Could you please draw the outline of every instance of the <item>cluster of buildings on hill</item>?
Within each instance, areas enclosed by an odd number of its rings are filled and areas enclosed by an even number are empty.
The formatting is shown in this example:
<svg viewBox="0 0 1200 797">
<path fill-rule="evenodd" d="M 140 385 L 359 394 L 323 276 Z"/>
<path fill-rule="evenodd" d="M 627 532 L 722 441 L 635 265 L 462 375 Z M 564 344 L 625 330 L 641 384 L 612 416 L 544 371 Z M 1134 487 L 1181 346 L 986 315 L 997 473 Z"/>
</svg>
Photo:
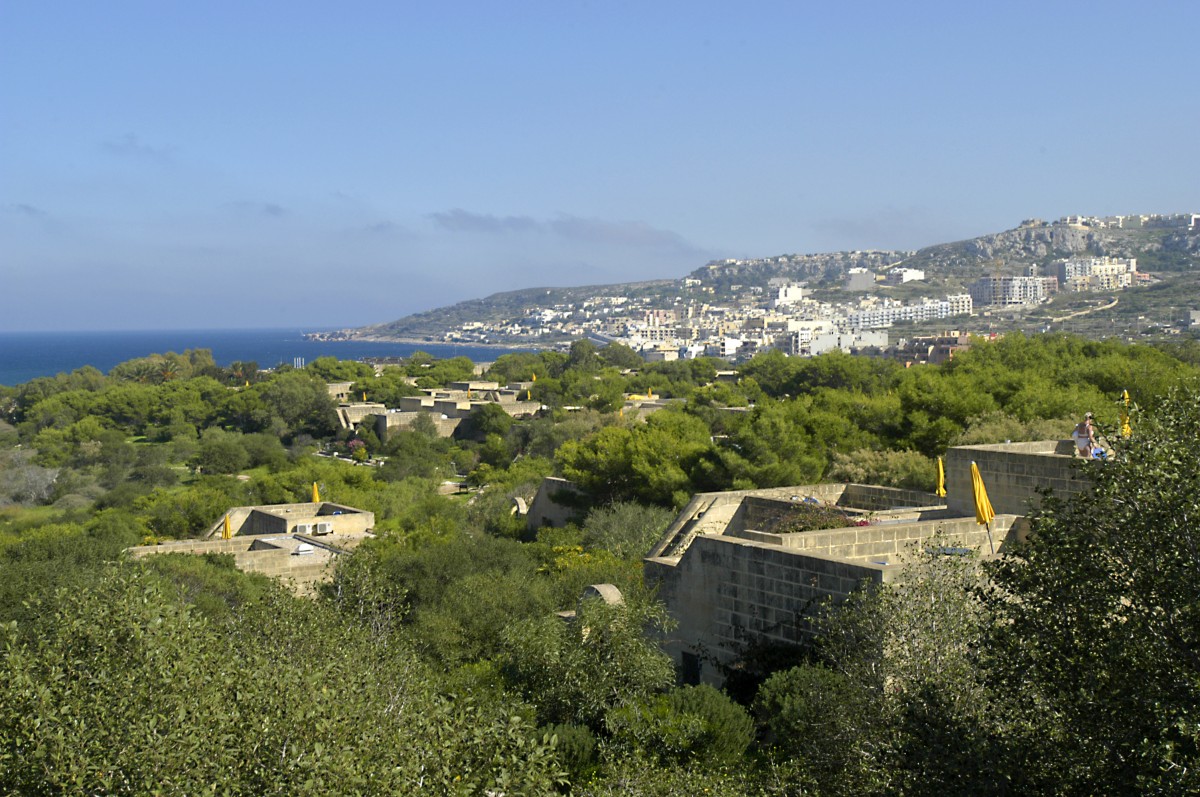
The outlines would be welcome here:
<svg viewBox="0 0 1200 797">
<path fill-rule="evenodd" d="M 1058 225 L 1084 227 L 1103 229 L 1132 229 L 1177 228 L 1192 231 L 1200 230 L 1200 214 L 1187 213 L 1185 214 L 1141 214 L 1108 216 L 1102 217 L 1074 215 L 1062 217 L 1054 223 Z"/>
<path fill-rule="evenodd" d="M 873 294 L 879 283 L 899 285 L 925 279 L 923 270 L 894 267 L 880 276 L 863 268 L 850 268 L 845 276 L 847 289 L 864 293 L 841 304 L 813 300 L 803 285 L 787 279 L 771 279 L 766 287 L 731 285 L 736 298 L 719 302 L 698 278 L 690 277 L 680 282 L 680 294 L 665 308 L 660 297 L 592 296 L 576 303 L 528 308 L 522 317 L 494 325 L 479 321 L 468 322 L 445 336 L 446 341 L 481 342 L 497 339 L 536 341 L 584 337 L 629 345 L 651 361 L 707 356 L 742 360 L 766 349 L 777 348 L 791 355 L 811 356 L 835 349 L 853 351 L 869 347 L 882 348 L 888 346 L 887 327 L 906 321 L 924 322 L 969 315 L 974 307 L 972 297 L 966 292 L 935 299 L 899 300 Z"/>
<path fill-rule="evenodd" d="M 527 308 L 522 317 L 499 323 L 471 321 L 444 335 L 447 341 L 484 342 L 496 339 L 538 341 L 584 337 L 629 345 L 651 362 L 705 356 L 741 360 L 773 347 L 793 356 L 811 356 L 837 349 L 850 352 L 888 349 L 888 329 L 899 322 L 925 323 L 969 316 L 980 307 L 1041 304 L 1060 291 L 1118 291 L 1149 279 L 1137 271 L 1137 260 L 1106 257 L 1081 257 L 1055 261 L 1052 274 L 1039 274 L 1037 266 L 1030 266 L 1023 275 L 986 276 L 968 285 L 969 290 L 940 297 L 902 300 L 878 294 L 880 285 L 903 285 L 925 280 L 924 271 L 893 264 L 879 273 L 860 266 L 846 269 L 844 286 L 855 298 L 836 303 L 813 300 L 803 284 L 784 278 L 771 279 L 766 286 L 729 286 L 735 297 L 722 302 L 695 276 L 682 280 L 668 307 L 659 296 L 636 297 L 596 295 L 577 302 Z"/>
<path fill-rule="evenodd" d="M 980 306 L 1030 305 L 1044 302 L 1060 291 L 1074 292 L 1119 291 L 1150 280 L 1150 276 L 1137 270 L 1137 262 L 1135 258 L 1083 257 L 1059 260 L 1054 263 L 1055 274 L 1042 276 L 1036 266 L 1029 266 L 1024 275 L 999 275 L 980 278 L 968 287 L 973 303 Z"/>
</svg>

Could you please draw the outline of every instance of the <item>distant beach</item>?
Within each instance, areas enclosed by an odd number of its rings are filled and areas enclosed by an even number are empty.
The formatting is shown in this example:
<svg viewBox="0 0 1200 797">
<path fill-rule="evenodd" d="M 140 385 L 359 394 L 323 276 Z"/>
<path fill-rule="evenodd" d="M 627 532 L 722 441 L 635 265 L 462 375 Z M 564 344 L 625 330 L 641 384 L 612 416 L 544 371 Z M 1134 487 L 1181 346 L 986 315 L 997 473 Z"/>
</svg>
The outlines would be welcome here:
<svg viewBox="0 0 1200 797">
<path fill-rule="evenodd" d="M 0 385 L 16 385 L 36 378 L 74 370 L 89 365 L 105 373 L 121 362 L 155 353 L 182 352 L 187 349 L 210 349 L 218 365 L 227 365 L 235 361 L 255 361 L 261 369 L 311 360 L 323 356 L 351 359 L 383 357 L 404 357 L 421 350 L 439 358 L 465 356 L 477 362 L 490 362 L 504 353 L 526 350 L 484 345 L 462 345 L 416 341 L 324 341 L 305 339 L 305 334 L 314 330 L 286 329 L 253 329 L 249 330 L 190 330 L 71 332 L 0 332 Z"/>
</svg>

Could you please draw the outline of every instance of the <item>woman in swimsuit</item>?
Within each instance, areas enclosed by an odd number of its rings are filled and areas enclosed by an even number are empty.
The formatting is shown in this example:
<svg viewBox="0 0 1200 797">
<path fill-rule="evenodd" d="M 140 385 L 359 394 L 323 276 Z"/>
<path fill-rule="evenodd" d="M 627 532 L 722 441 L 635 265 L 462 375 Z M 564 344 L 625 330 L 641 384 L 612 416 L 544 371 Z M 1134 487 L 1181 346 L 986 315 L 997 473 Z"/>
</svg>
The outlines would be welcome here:
<svg viewBox="0 0 1200 797">
<path fill-rule="evenodd" d="M 1091 412 L 1086 412 L 1083 420 L 1074 429 L 1071 436 L 1076 445 L 1080 455 L 1086 459 L 1094 459 L 1093 451 L 1096 445 L 1092 420 L 1093 416 Z"/>
</svg>

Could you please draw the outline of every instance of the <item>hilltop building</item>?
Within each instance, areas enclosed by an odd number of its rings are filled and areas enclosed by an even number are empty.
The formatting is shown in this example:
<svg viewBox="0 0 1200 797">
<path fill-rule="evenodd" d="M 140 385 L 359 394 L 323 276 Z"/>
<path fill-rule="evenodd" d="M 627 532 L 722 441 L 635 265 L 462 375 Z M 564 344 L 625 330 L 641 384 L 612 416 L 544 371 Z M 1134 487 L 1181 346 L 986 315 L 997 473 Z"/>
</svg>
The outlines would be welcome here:
<svg viewBox="0 0 1200 797">
<path fill-rule="evenodd" d="M 926 277 L 925 271 L 921 270 L 902 267 L 894 267 L 887 272 L 887 283 L 895 285 L 902 284 L 913 281 L 923 281 Z"/>
<path fill-rule="evenodd" d="M 864 268 L 859 267 L 846 270 L 846 276 L 845 288 L 847 291 L 860 292 L 869 292 L 874 290 L 876 286 L 875 274 Z"/>
</svg>

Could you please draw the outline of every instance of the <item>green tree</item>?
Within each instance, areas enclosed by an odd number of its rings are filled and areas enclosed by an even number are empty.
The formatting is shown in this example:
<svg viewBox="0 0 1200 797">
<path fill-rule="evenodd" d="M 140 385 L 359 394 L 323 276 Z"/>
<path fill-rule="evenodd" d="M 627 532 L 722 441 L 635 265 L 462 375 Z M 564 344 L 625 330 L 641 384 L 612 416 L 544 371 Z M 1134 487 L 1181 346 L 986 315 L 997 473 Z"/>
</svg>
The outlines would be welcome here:
<svg viewBox="0 0 1200 797">
<path fill-rule="evenodd" d="M 734 765 L 740 760 L 753 739 L 754 724 L 747 712 L 721 692 L 707 685 L 681 687 L 637 704 L 618 707 L 608 712 L 605 719 L 606 728 L 611 735 L 610 753 L 621 757 L 634 756 L 664 764 L 686 764 L 700 768 L 715 768 Z"/>
<path fill-rule="evenodd" d="M 587 339 L 580 339 L 573 342 L 570 346 L 567 368 L 573 369 L 584 372 L 590 372 L 598 370 L 601 366 L 598 347 L 591 341 Z"/>
<path fill-rule="evenodd" d="M 682 504 L 690 497 L 692 473 L 714 449 L 709 431 L 702 421 L 683 412 L 664 410 L 650 416 L 646 423 L 629 426 L 608 426 L 581 441 L 566 441 L 556 456 L 565 476 L 578 484 L 600 502 L 636 499 L 665 505 Z"/>
<path fill-rule="evenodd" d="M 1195 432 L 1200 426 L 1200 388 L 1191 383 L 1174 391 L 1151 413 L 1136 419 L 1135 434 L 1126 441 L 1116 440 L 1114 455 L 1105 463 L 1086 463 L 1089 490 L 1066 501 L 1048 497 L 1033 518 L 1029 542 L 989 567 L 994 586 L 987 594 L 987 605 L 997 616 L 992 651 L 993 678 L 1014 718 L 1019 766 L 1045 791 L 1064 793 L 1195 793 L 1200 787 L 1200 610 L 1200 531 L 1193 520 L 1200 511 L 1200 462 L 1195 453 Z"/>
<path fill-rule="evenodd" d="M 460 439 L 482 441 L 492 434 L 502 438 L 507 435 L 513 424 L 513 418 L 497 403 L 485 403 L 475 407 L 459 426 L 456 430 L 455 436 Z"/>
<path fill-rule="evenodd" d="M 537 707 L 539 718 L 543 723 L 572 723 L 600 730 L 606 713 L 614 707 L 632 704 L 666 688 L 675 678 L 671 662 L 645 634 L 648 627 L 664 628 L 668 619 L 660 606 L 636 599 L 614 606 L 597 599 L 581 601 L 576 619 L 568 624 L 553 614 L 511 625 L 504 632 L 505 649 L 500 660 L 507 680 Z"/>
<path fill-rule="evenodd" d="M 368 401 L 382 403 L 389 407 L 399 407 L 401 398 L 419 395 L 421 391 L 414 385 L 410 384 L 408 374 L 401 368 L 393 366 L 385 368 L 380 375 L 360 379 L 351 386 L 352 397 L 360 399 L 364 393 Z"/>
<path fill-rule="evenodd" d="M 330 607 L 269 590 L 264 598 L 236 607 L 220 622 L 176 599 L 179 572 L 157 576 L 146 570 L 116 570 L 92 590 L 62 591 L 38 605 L 37 623 L 26 631 L 8 623 L 0 628 L 0 790 L 13 794 L 123 793 L 132 794 L 414 794 L 551 793 L 562 781 L 551 747 L 509 702 L 443 694 L 433 673 L 399 650 L 399 639 L 383 644 L 353 624 L 340 623 Z M 251 672 L 271 672 L 271 678 L 234 679 L 228 673 L 233 665 Z"/>
<path fill-rule="evenodd" d="M 306 365 L 306 370 L 326 382 L 355 382 L 374 377 L 374 370 L 370 365 L 355 361 L 339 360 L 332 356 L 323 356 L 315 359 Z"/>
<path fill-rule="evenodd" d="M 202 434 L 197 453 L 192 462 L 193 467 L 206 474 L 232 474 L 246 467 L 250 462 L 250 457 L 243 445 L 243 436 L 239 433 L 226 431 L 219 428 L 209 428 Z"/>
<path fill-rule="evenodd" d="M 318 438 L 332 435 L 337 428 L 336 407 L 323 381 L 302 371 L 286 371 L 275 374 L 270 380 L 243 391 L 257 393 L 272 415 L 283 423 L 281 431 L 290 436 L 303 431 Z"/>
<path fill-rule="evenodd" d="M 816 661 L 772 676 L 761 686 L 756 704 L 773 745 L 771 757 L 791 790 L 836 795 L 881 794 L 1003 794 L 1024 776 L 1010 768 L 1003 744 L 1005 724 L 998 719 L 996 701 L 975 655 L 990 626 L 990 617 L 972 592 L 981 580 L 980 562 L 973 556 L 949 555 L 954 547 L 935 538 L 909 554 L 909 562 L 896 580 L 858 592 L 816 618 Z"/>
<path fill-rule="evenodd" d="M 763 718 L 771 753 L 777 760 L 776 777 L 788 784 L 795 792 L 827 795 L 861 795 L 885 791 L 886 776 L 880 771 L 873 742 L 879 735 L 880 716 L 875 693 L 841 673 L 819 665 L 802 665 L 773 674 L 761 686 L 755 699 L 755 711 Z"/>
<path fill-rule="evenodd" d="M 610 552 L 619 558 L 638 560 L 647 555 L 653 546 L 663 534 L 674 517 L 674 512 L 665 508 L 645 505 L 633 502 L 617 502 L 610 505 L 593 509 L 588 515 L 583 526 L 585 546 Z"/>
<path fill-rule="evenodd" d="M 598 356 L 607 365 L 616 367 L 620 369 L 637 369 L 645 365 L 645 362 L 638 353 L 628 346 L 620 343 L 610 343 L 598 352 Z"/>
</svg>

